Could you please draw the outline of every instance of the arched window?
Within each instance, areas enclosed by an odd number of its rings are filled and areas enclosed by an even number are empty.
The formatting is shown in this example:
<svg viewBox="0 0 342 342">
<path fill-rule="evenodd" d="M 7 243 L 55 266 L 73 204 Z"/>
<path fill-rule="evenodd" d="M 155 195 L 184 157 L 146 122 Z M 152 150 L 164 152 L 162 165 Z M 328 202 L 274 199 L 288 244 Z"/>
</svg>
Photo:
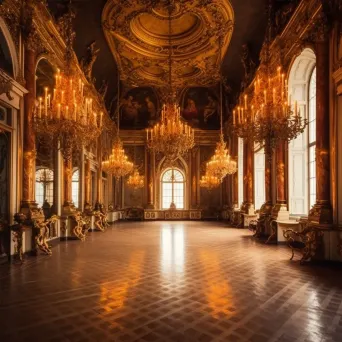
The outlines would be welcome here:
<svg viewBox="0 0 342 342">
<path fill-rule="evenodd" d="M 78 209 L 79 205 L 79 170 L 75 170 L 73 173 L 72 178 L 72 200 L 76 208 L 77 207 Z"/>
<path fill-rule="evenodd" d="M 41 168 L 36 171 L 35 195 L 36 201 L 39 207 L 43 207 L 42 206 L 45 200 L 51 205 L 53 204 L 53 188 L 54 174 L 52 170 L 47 168 Z"/>
<path fill-rule="evenodd" d="M 309 207 L 311 208 L 316 202 L 316 158 L 315 154 L 316 148 L 316 67 L 312 73 L 310 80 L 309 87 L 309 111 L 308 115 L 309 121 L 309 128 L 308 149 L 309 154 L 308 158 L 309 166 Z"/>
<path fill-rule="evenodd" d="M 162 194 L 162 209 L 169 209 L 172 203 L 174 203 L 177 209 L 184 209 L 184 205 L 185 183 L 183 174 L 179 170 L 171 168 L 167 170 L 163 173 L 161 182 Z"/>
<path fill-rule="evenodd" d="M 315 156 L 316 142 L 316 57 L 313 51 L 307 48 L 295 59 L 290 71 L 289 78 L 289 94 L 292 105 L 297 102 L 301 115 L 306 117 L 309 123 L 305 131 L 289 143 L 289 172 L 288 176 L 289 192 L 289 210 L 291 215 L 307 215 L 311 207 L 315 204 L 316 198 L 316 160 Z"/>
</svg>

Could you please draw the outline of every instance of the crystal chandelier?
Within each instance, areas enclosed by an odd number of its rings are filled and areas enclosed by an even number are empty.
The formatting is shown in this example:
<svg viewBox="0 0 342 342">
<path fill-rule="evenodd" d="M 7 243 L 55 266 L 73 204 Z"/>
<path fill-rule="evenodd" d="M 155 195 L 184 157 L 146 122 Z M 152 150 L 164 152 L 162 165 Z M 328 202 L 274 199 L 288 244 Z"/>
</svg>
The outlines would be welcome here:
<svg viewBox="0 0 342 342">
<path fill-rule="evenodd" d="M 130 175 L 127 181 L 127 185 L 131 188 L 135 190 L 136 190 L 140 189 L 144 187 L 144 176 L 140 174 L 137 167 L 135 167 L 133 172 L 134 173 Z M 134 145 L 134 163 L 136 166 L 136 150 Z"/>
<path fill-rule="evenodd" d="M 207 164 L 207 173 L 217 178 L 221 181 L 227 175 L 233 174 L 237 172 L 237 165 L 236 161 L 231 158 L 226 147 L 226 143 L 223 138 L 223 134 L 221 132 L 220 140 L 217 144 L 217 146 L 214 154 L 210 160 Z"/>
<path fill-rule="evenodd" d="M 201 177 L 200 182 L 200 187 L 205 188 L 208 190 L 211 190 L 218 187 L 221 183 L 221 180 L 217 177 L 213 175 L 212 175 L 208 172 L 207 171 L 205 175 Z"/>
<path fill-rule="evenodd" d="M 133 169 L 133 163 L 130 162 L 123 148 L 123 145 L 121 141 L 118 136 L 116 137 L 111 154 L 108 159 L 102 162 L 102 167 L 103 171 L 114 176 L 115 178 L 119 179 L 120 177 L 124 177 L 131 173 Z"/>
<path fill-rule="evenodd" d="M 268 31 L 262 52 L 261 59 L 262 61 L 253 84 L 252 94 L 243 93 L 240 97 L 239 104 L 233 112 L 233 130 L 239 137 L 253 141 L 265 147 L 265 151 L 271 153 L 280 141 L 290 141 L 296 138 L 299 134 L 303 132 L 308 123 L 306 118 L 303 117 L 296 101 L 293 107 L 288 95 L 288 85 L 281 67 L 274 68 L 271 63 L 270 53 L 271 31 L 271 20 L 269 14 Z"/>
<path fill-rule="evenodd" d="M 140 189 L 144 187 L 144 176 L 140 175 L 139 171 L 136 169 L 135 169 L 132 175 L 130 175 L 127 181 L 127 185 L 131 188 L 135 190 Z"/>
<path fill-rule="evenodd" d="M 72 19 L 73 17 L 71 7 L 68 14 L 67 27 L 68 32 L 66 44 L 65 63 L 65 70 L 63 74 L 59 69 L 55 78 L 55 87 L 51 93 L 48 88 L 44 88 L 44 96 L 38 98 L 37 105 L 35 109 L 34 124 L 37 135 L 46 141 L 54 141 L 59 142 L 59 147 L 62 153 L 63 157 L 67 160 L 71 158 L 73 150 L 79 150 L 84 146 L 86 146 L 100 135 L 102 130 L 103 112 L 97 113 L 93 107 L 93 100 L 84 96 L 84 84 L 72 66 L 73 58 L 73 52 L 72 47 L 74 36 L 72 28 Z"/>
<path fill-rule="evenodd" d="M 237 171 L 237 165 L 236 161 L 232 159 L 226 147 L 226 142 L 224 141 L 223 128 L 223 107 L 222 100 L 223 102 L 222 85 L 222 77 L 220 77 L 220 140 L 217 144 L 216 149 L 214 154 L 209 161 L 206 166 L 206 173 L 200 186 L 208 188 L 208 181 L 210 186 L 218 186 L 222 181 L 225 176 L 233 174 Z M 222 55 L 222 39 L 220 36 L 220 43 L 219 41 L 220 51 L 219 49 L 220 58 Z M 221 60 L 220 66 L 222 63 L 222 58 Z"/>
<path fill-rule="evenodd" d="M 171 29 L 171 15 L 173 8 L 170 0 L 168 8 L 169 15 L 168 19 L 169 23 L 169 100 L 167 104 L 164 104 L 161 115 L 161 120 L 152 128 L 147 130 L 147 143 L 148 147 L 158 153 L 164 154 L 167 160 L 172 163 L 179 157 L 183 155 L 194 147 L 194 130 L 181 119 L 180 109 L 175 100 L 175 95 L 172 89 L 172 52 Z"/>
<path fill-rule="evenodd" d="M 133 163 L 129 161 L 124 149 L 123 144 L 119 137 L 119 128 L 120 122 L 119 118 L 120 102 L 120 78 L 118 74 L 118 85 L 117 87 L 118 91 L 117 110 L 116 112 L 117 116 L 117 131 L 115 140 L 113 145 L 112 152 L 107 159 L 102 162 L 102 167 L 103 171 L 114 176 L 117 179 L 121 178 L 126 176 L 133 171 L 133 167 L 134 167 Z"/>
</svg>

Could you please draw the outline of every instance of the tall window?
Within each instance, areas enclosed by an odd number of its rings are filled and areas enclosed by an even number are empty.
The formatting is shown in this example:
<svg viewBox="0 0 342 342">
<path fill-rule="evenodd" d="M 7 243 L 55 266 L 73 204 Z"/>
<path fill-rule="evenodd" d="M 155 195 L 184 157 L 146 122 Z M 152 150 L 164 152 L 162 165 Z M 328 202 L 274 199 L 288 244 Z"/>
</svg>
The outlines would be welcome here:
<svg viewBox="0 0 342 342">
<path fill-rule="evenodd" d="M 72 179 L 72 200 L 74 204 L 78 209 L 79 205 L 79 170 L 77 170 L 73 172 Z"/>
<path fill-rule="evenodd" d="M 53 186 L 54 174 L 52 170 L 47 168 L 41 168 L 36 171 L 36 175 L 35 192 L 36 201 L 39 207 L 43 207 L 42 206 L 45 200 L 51 205 L 53 204 Z"/>
<path fill-rule="evenodd" d="M 309 154 L 308 158 L 309 164 L 309 207 L 311 208 L 316 202 L 316 158 L 315 154 L 316 148 L 316 67 L 312 73 L 310 80 L 309 87 L 309 129 L 308 150 Z"/>
<path fill-rule="evenodd" d="M 164 172 L 162 179 L 162 209 L 169 209 L 172 202 L 175 204 L 177 209 L 184 209 L 184 198 L 185 186 L 184 177 L 182 173 L 178 170 L 174 169 L 169 169 Z"/>
</svg>

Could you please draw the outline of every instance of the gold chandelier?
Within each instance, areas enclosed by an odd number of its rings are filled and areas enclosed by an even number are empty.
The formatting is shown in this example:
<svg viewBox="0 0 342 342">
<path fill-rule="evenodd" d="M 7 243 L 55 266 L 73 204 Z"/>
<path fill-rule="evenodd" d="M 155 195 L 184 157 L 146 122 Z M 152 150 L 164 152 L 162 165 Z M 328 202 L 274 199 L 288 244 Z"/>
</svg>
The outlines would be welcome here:
<svg viewBox="0 0 342 342">
<path fill-rule="evenodd" d="M 65 59 L 65 71 L 63 74 L 59 69 L 55 77 L 55 87 L 51 93 L 48 87 L 44 88 L 44 96 L 38 98 L 37 105 L 35 109 L 34 122 L 35 129 L 39 137 L 43 138 L 44 142 L 53 141 L 59 142 L 59 147 L 62 153 L 63 157 L 67 160 L 71 158 L 73 150 L 79 150 L 94 140 L 101 134 L 102 130 L 103 112 L 97 113 L 94 109 L 92 99 L 85 97 L 84 84 L 73 68 L 72 64 L 73 60 L 73 53 L 72 46 L 74 38 L 74 33 L 72 29 L 72 23 L 73 15 L 70 7 L 66 23 L 67 35 Z"/>
<path fill-rule="evenodd" d="M 164 104 L 161 115 L 161 120 L 152 128 L 147 130 L 147 143 L 148 147 L 158 153 L 164 154 L 167 160 L 172 163 L 179 157 L 183 155 L 194 147 L 194 131 L 186 122 L 181 119 L 180 108 L 176 103 L 175 98 L 176 97 L 172 89 L 172 52 L 171 29 L 171 15 L 173 8 L 170 0 L 168 11 L 169 15 L 168 19 L 169 23 L 169 100 L 167 104 Z"/>
<path fill-rule="evenodd" d="M 133 172 L 134 173 L 130 175 L 127 181 L 127 185 L 134 190 L 136 190 L 140 189 L 144 187 L 144 178 L 145 178 L 142 174 L 141 176 L 137 167 L 135 167 Z M 134 144 L 134 163 L 136 166 L 136 149 Z"/>
<path fill-rule="evenodd" d="M 221 132 L 220 140 L 217 144 L 217 146 L 214 154 L 207 164 L 207 173 L 217 178 L 222 181 L 225 176 L 233 174 L 237 172 L 237 165 L 236 161 L 231 158 L 226 147 L 226 143 L 224 140 L 223 135 Z"/>
<path fill-rule="evenodd" d="M 140 189 L 144 187 L 144 176 L 140 175 L 139 171 L 136 169 L 135 169 L 132 175 L 130 175 L 127 181 L 127 185 L 131 188 L 135 190 Z"/>
<path fill-rule="evenodd" d="M 237 172 L 237 165 L 236 161 L 232 159 L 226 147 L 226 142 L 224 141 L 223 128 L 223 105 L 222 82 L 222 78 L 220 75 L 220 140 L 217 144 L 216 149 L 214 154 L 206 165 L 206 174 L 202 178 L 200 182 L 200 186 L 206 188 L 210 189 L 219 186 L 222 182 L 224 177 L 233 174 Z M 222 38 L 220 37 L 219 45 L 220 47 L 219 53 L 221 58 L 222 55 Z M 222 58 L 219 64 L 222 65 Z"/>
<path fill-rule="evenodd" d="M 133 163 L 129 161 L 124 149 L 123 144 L 119 136 L 120 118 L 119 120 L 120 114 L 119 115 L 120 107 L 120 78 L 118 74 L 118 84 L 117 89 L 118 89 L 117 112 L 116 110 L 117 118 L 117 131 L 115 140 L 113 145 L 112 152 L 107 159 L 102 162 L 102 167 L 103 171 L 114 176 L 117 179 L 121 178 L 126 176 L 133 171 L 133 167 L 134 167 Z"/>
<path fill-rule="evenodd" d="M 296 101 L 295 101 L 293 110 L 288 94 L 288 85 L 280 65 L 275 69 L 272 65 L 270 55 L 270 47 L 271 37 L 270 33 L 271 25 L 269 14 L 268 32 L 262 52 L 261 58 L 262 62 L 258 70 L 253 86 L 251 94 L 244 93 L 240 96 L 239 103 L 233 113 L 233 130 L 239 137 L 253 141 L 265 147 L 265 152 L 271 153 L 280 141 L 290 141 L 296 138 L 299 134 L 303 132 L 308 123 L 306 118 L 302 117 L 301 112 Z"/>
<path fill-rule="evenodd" d="M 131 173 L 133 169 L 133 163 L 130 162 L 123 148 L 123 145 L 121 141 L 118 136 L 116 137 L 111 154 L 108 159 L 102 162 L 102 167 L 103 171 L 114 176 L 115 178 L 119 179 L 120 177 L 124 177 Z"/>
<path fill-rule="evenodd" d="M 207 170 L 205 175 L 201 177 L 200 182 L 200 187 L 205 188 L 208 190 L 211 190 L 218 187 L 221 183 L 221 180 L 217 177 L 211 174 L 210 174 Z"/>
</svg>

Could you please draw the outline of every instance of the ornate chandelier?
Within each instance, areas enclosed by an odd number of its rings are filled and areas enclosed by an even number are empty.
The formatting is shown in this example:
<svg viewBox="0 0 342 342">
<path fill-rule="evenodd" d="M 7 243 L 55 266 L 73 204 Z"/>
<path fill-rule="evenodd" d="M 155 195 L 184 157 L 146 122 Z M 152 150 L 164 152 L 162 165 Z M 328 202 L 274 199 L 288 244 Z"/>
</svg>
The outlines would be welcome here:
<svg viewBox="0 0 342 342">
<path fill-rule="evenodd" d="M 217 177 L 213 175 L 212 175 L 208 172 L 207 171 L 205 175 L 201 177 L 200 182 L 200 187 L 205 188 L 208 190 L 211 190 L 218 187 L 221 183 L 221 180 Z"/>
<path fill-rule="evenodd" d="M 217 178 L 222 181 L 225 176 L 233 174 L 237 172 L 237 165 L 236 161 L 231 158 L 226 147 L 226 143 L 224 140 L 223 135 L 221 132 L 220 140 L 217 144 L 217 146 L 214 154 L 210 160 L 207 164 L 207 173 Z"/>
<path fill-rule="evenodd" d="M 135 167 L 133 172 L 134 173 L 130 175 L 127 181 L 127 185 L 134 190 L 136 190 L 140 189 L 144 187 L 144 176 L 140 174 L 137 167 Z M 134 148 L 134 163 L 136 166 L 136 156 L 135 145 Z"/>
<path fill-rule="evenodd" d="M 169 11 L 169 15 L 168 19 L 169 23 L 169 99 L 168 104 L 164 104 L 161 115 L 161 120 L 151 129 L 147 129 L 147 143 L 148 147 L 158 153 L 163 153 L 168 161 L 172 163 L 179 157 L 183 155 L 194 147 L 194 130 L 181 119 L 180 109 L 175 100 L 175 95 L 172 89 L 172 52 L 171 29 L 171 15 L 173 7 L 170 0 L 168 11 Z"/>
<path fill-rule="evenodd" d="M 252 94 L 243 93 L 240 97 L 239 104 L 233 112 L 233 130 L 239 137 L 250 140 L 265 146 L 265 152 L 271 153 L 280 141 L 290 141 L 296 138 L 299 134 L 303 132 L 308 123 L 306 118 L 302 117 L 301 112 L 296 101 L 293 109 L 288 94 L 288 85 L 281 67 L 274 68 L 271 62 L 270 53 L 270 44 L 271 38 L 270 34 L 271 24 L 269 15 L 268 31 L 261 55 L 261 65 L 257 72 L 257 75 L 253 84 Z"/>
<path fill-rule="evenodd" d="M 70 7 L 66 23 L 67 35 L 65 59 L 65 72 L 61 73 L 58 69 L 56 76 L 55 87 L 50 94 L 48 87 L 44 88 L 44 96 L 38 98 L 37 105 L 35 109 L 34 124 L 37 135 L 45 140 L 59 142 L 59 147 L 62 153 L 63 157 L 67 160 L 71 158 L 73 150 L 78 150 L 87 145 L 101 134 L 102 126 L 103 112 L 97 113 L 93 107 L 93 99 L 84 97 L 84 84 L 72 66 L 73 58 L 72 46 L 74 38 L 74 33 L 72 29 L 72 21 L 73 15 Z"/>
<path fill-rule="evenodd" d="M 111 154 L 108 159 L 102 162 L 102 167 L 103 171 L 114 176 L 115 178 L 119 179 L 120 177 L 124 177 L 131 173 L 133 169 L 133 163 L 130 162 L 123 148 L 123 145 L 121 141 L 118 136 L 116 137 Z"/>
<path fill-rule="evenodd" d="M 144 187 L 144 176 L 140 175 L 139 171 L 136 169 L 135 169 L 132 175 L 130 175 L 127 181 L 127 185 L 131 188 L 135 190 L 140 189 Z"/>
<path fill-rule="evenodd" d="M 223 129 L 223 107 L 222 103 L 223 99 L 222 88 L 222 77 L 220 77 L 220 140 L 217 144 L 216 149 L 214 154 L 209 161 L 206 166 L 206 173 L 204 177 L 202 177 L 203 182 L 199 182 L 201 187 L 211 188 L 217 186 L 222 183 L 223 178 L 228 175 L 234 174 L 237 170 L 237 163 L 230 156 L 224 140 Z M 220 58 L 222 55 L 222 40 L 220 36 L 220 43 L 219 41 L 220 51 Z"/>
<path fill-rule="evenodd" d="M 124 149 L 123 144 L 119 137 L 119 128 L 120 122 L 119 118 L 120 102 L 120 78 L 118 74 L 118 84 L 117 89 L 118 89 L 117 112 L 116 110 L 117 118 L 117 131 L 115 140 L 113 146 L 112 152 L 107 159 L 102 162 L 102 167 L 103 171 L 114 176 L 117 179 L 121 178 L 126 176 L 133 171 L 134 164 L 129 161 Z"/>
</svg>

